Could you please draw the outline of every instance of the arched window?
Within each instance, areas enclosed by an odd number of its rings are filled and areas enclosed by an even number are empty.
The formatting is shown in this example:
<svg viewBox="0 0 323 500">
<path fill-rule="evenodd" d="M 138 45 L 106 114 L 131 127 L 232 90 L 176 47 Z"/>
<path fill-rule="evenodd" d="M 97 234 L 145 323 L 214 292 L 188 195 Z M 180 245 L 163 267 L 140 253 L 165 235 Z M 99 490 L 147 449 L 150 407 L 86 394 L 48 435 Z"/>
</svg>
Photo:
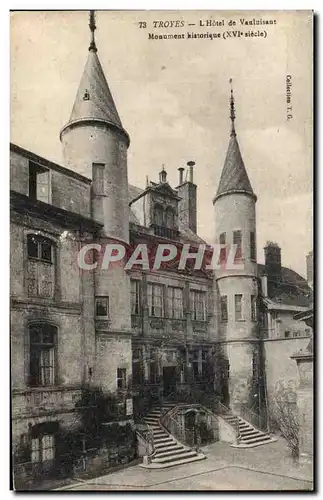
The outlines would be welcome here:
<svg viewBox="0 0 323 500">
<path fill-rule="evenodd" d="M 157 204 L 154 207 L 154 223 L 159 226 L 162 226 L 163 224 L 163 207 Z"/>
<path fill-rule="evenodd" d="M 173 209 L 171 208 L 167 208 L 166 211 L 166 227 L 170 228 L 174 228 L 175 224 L 175 214 Z"/>
<path fill-rule="evenodd" d="M 28 257 L 27 270 L 28 295 L 36 297 L 53 298 L 54 294 L 54 250 L 55 250 L 53 241 L 40 235 L 28 234 L 27 239 L 27 259 Z"/>
<path fill-rule="evenodd" d="M 37 323 L 29 326 L 30 354 L 29 385 L 36 387 L 41 386 L 51 386 L 55 384 L 56 380 L 55 354 L 57 338 L 57 327 L 47 323 Z"/>
</svg>

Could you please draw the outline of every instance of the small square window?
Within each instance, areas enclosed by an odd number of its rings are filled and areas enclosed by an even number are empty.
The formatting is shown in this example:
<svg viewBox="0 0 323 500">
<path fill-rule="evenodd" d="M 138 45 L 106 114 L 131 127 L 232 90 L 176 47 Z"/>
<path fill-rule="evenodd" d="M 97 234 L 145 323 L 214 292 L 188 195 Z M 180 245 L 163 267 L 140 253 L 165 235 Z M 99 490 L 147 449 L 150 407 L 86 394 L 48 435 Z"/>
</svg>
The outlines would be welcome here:
<svg viewBox="0 0 323 500">
<path fill-rule="evenodd" d="M 109 315 L 109 297 L 107 296 L 105 297 L 97 297 L 96 300 L 96 316 L 99 317 L 108 317 Z"/>
</svg>

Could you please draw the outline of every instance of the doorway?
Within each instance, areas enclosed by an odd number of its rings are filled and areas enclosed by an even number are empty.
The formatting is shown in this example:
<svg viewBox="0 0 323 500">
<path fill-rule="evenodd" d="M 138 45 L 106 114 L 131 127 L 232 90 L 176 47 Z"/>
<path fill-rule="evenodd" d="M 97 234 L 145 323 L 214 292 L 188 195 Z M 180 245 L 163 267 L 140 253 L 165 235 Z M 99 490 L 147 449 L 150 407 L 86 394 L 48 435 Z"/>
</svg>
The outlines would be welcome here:
<svg viewBox="0 0 323 500">
<path fill-rule="evenodd" d="M 176 387 L 176 367 L 174 366 L 170 366 L 166 367 L 163 367 L 163 387 L 164 397 L 168 396 L 170 394 L 175 391 Z"/>
</svg>

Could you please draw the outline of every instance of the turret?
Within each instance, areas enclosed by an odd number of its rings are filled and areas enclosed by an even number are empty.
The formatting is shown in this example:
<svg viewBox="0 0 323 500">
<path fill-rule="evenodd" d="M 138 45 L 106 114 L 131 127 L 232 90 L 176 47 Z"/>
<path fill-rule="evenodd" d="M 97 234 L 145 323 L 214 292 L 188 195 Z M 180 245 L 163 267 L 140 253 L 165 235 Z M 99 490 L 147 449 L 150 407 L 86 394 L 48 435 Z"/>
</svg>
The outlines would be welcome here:
<svg viewBox="0 0 323 500">
<path fill-rule="evenodd" d="M 228 379 L 229 399 L 228 404 L 235 406 L 242 404 L 246 406 L 253 405 L 255 394 L 256 370 L 259 365 L 258 346 L 255 342 L 258 336 L 257 313 L 257 301 L 258 291 L 256 253 L 256 219 L 255 206 L 257 198 L 252 189 L 240 150 L 235 127 L 235 106 L 232 87 L 231 89 L 230 108 L 231 130 L 229 144 L 217 192 L 213 201 L 215 212 L 215 236 L 217 244 L 226 245 L 226 249 L 221 252 L 221 268 L 216 273 L 215 279 L 220 298 L 220 329 L 219 340 L 224 341 L 223 345 L 229 366 Z M 229 254 L 235 247 L 235 259 L 228 258 Z"/>
<path fill-rule="evenodd" d="M 128 134 L 123 127 L 107 82 L 98 55 L 94 35 L 96 29 L 93 12 L 90 19 L 91 42 L 89 48 L 87 60 L 68 123 L 61 130 L 60 137 L 63 147 L 64 160 L 67 167 L 93 180 L 92 201 L 92 216 L 104 224 L 105 233 L 127 242 L 129 238 L 127 160 L 127 151 L 130 141 Z"/>
<path fill-rule="evenodd" d="M 93 10 L 90 17 L 91 42 L 89 48 L 88 57 L 69 121 L 61 131 L 60 137 L 62 142 L 65 161 L 67 167 L 91 179 L 91 203 L 92 217 L 103 224 L 103 230 L 94 243 L 101 245 L 103 255 L 106 245 L 129 241 L 129 216 L 127 166 L 127 149 L 129 145 L 129 136 L 123 127 L 98 57 L 94 34 L 96 28 Z M 131 331 L 130 286 L 129 278 L 122 263 L 106 269 L 99 263 L 94 271 L 94 276 L 84 273 L 84 280 L 92 281 L 94 288 L 93 312 L 95 331 L 93 341 L 96 345 L 94 350 L 96 357 L 93 376 L 90 382 L 107 391 L 113 391 L 125 387 L 126 382 L 132 371 L 131 352 Z M 86 342 L 90 344 L 90 329 L 86 333 Z M 89 294 L 82 300 L 90 301 Z"/>
</svg>

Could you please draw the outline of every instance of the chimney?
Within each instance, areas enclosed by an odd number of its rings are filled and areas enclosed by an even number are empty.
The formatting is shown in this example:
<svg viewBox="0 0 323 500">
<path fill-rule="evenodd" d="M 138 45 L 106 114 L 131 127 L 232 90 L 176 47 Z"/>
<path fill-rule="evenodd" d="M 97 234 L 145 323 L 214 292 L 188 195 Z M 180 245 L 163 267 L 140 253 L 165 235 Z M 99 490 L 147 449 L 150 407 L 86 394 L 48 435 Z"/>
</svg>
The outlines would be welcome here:
<svg viewBox="0 0 323 500">
<path fill-rule="evenodd" d="M 263 297 L 268 297 L 268 283 L 267 276 L 265 273 L 262 277 L 261 275 L 261 289 Z"/>
<path fill-rule="evenodd" d="M 184 169 L 185 168 L 181 167 L 179 169 L 178 167 L 179 175 L 179 185 L 182 185 L 183 183 L 183 175 Z"/>
<path fill-rule="evenodd" d="M 276 282 L 281 280 L 281 249 L 277 243 L 272 242 L 268 242 L 264 249 L 265 259 L 265 271 L 270 281 L 273 278 Z"/>
<path fill-rule="evenodd" d="M 193 168 L 196 162 L 192 161 L 187 162 L 188 170 L 188 180 L 183 181 L 183 175 L 184 167 L 179 167 L 180 177 L 179 176 L 180 183 L 176 189 L 178 190 L 178 195 L 181 199 L 178 206 L 178 214 L 179 220 L 182 225 L 187 227 L 196 233 L 197 229 L 197 186 L 193 182 Z"/>
</svg>

